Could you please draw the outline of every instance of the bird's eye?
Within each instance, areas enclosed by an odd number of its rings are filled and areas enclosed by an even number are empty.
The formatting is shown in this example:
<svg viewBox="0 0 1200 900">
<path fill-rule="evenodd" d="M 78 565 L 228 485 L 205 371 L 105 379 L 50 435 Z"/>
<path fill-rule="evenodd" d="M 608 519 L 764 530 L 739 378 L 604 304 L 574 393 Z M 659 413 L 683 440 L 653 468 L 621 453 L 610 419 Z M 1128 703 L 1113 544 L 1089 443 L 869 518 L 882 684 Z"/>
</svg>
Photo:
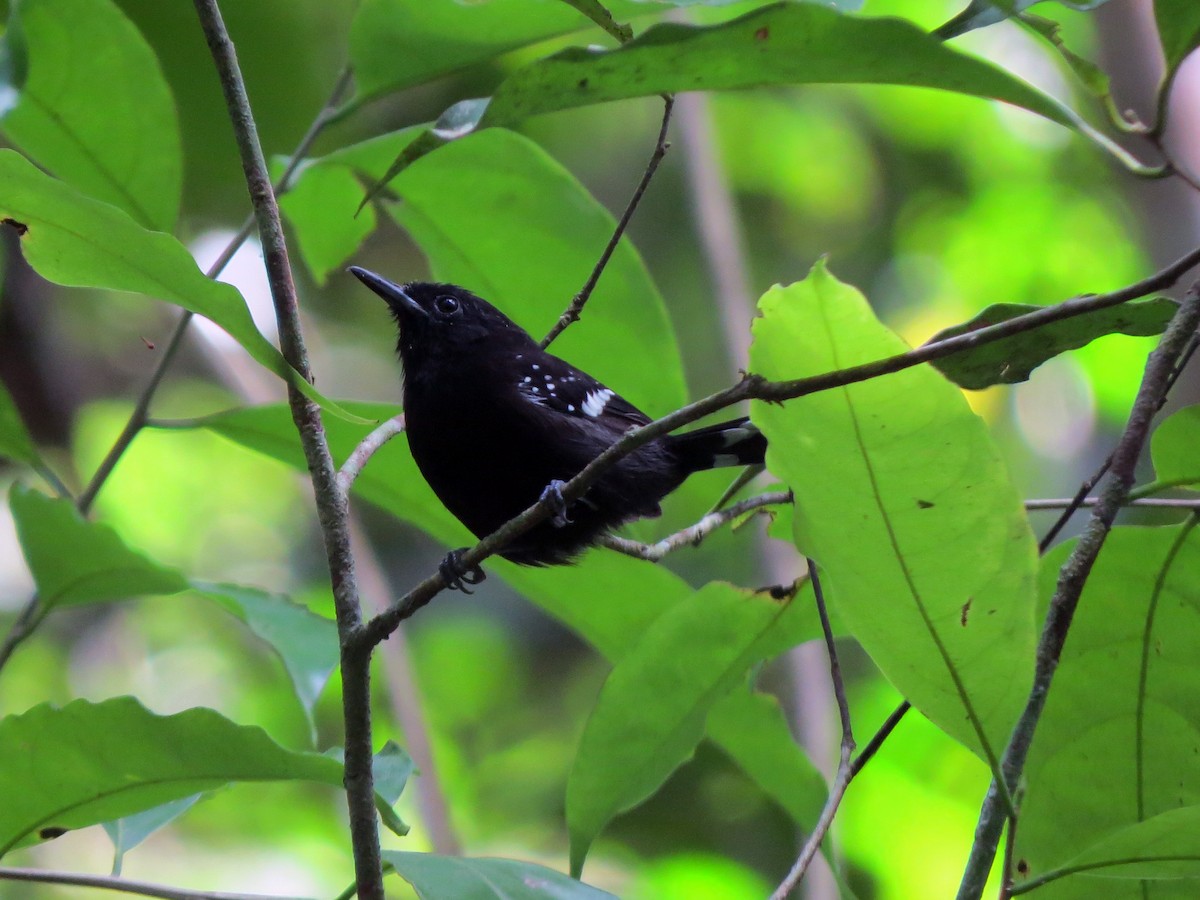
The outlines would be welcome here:
<svg viewBox="0 0 1200 900">
<path fill-rule="evenodd" d="M 460 309 L 460 302 L 453 296 L 444 295 L 436 298 L 434 302 L 435 309 L 439 314 L 446 315 L 451 315 L 457 313 Z"/>
</svg>

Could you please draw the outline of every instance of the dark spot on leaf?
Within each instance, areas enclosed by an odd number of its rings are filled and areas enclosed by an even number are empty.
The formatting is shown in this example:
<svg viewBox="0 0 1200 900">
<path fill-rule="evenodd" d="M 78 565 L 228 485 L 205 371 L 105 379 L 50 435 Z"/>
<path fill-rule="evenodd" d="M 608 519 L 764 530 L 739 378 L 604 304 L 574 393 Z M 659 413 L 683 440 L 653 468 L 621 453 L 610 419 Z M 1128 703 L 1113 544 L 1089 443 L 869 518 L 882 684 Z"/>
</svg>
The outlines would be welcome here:
<svg viewBox="0 0 1200 900">
<path fill-rule="evenodd" d="M 960 622 L 961 626 L 966 627 L 968 623 L 969 614 L 973 600 L 968 598 L 968 601 L 962 606 L 960 614 Z"/>
<path fill-rule="evenodd" d="M 934 507 L 936 505 L 932 502 L 926 500 L 918 499 L 917 504 L 920 509 L 929 509 Z"/>
<path fill-rule="evenodd" d="M 1029 871 L 1029 866 L 1027 861 L 1023 859 L 1018 859 L 1016 866 L 1017 873 L 1023 876 L 1027 875 Z"/>
<path fill-rule="evenodd" d="M 144 344 L 148 350 L 155 350 L 156 346 L 153 342 L 146 338 L 147 337 L 142 336 L 141 339 Z"/>
<path fill-rule="evenodd" d="M 774 600 L 780 601 L 789 600 L 797 594 L 799 587 L 799 580 L 789 585 L 782 585 L 778 584 L 760 588 L 754 593 L 766 594 Z"/>
<path fill-rule="evenodd" d="M 25 224 L 9 217 L 5 217 L 0 222 L 4 225 L 12 227 L 17 233 L 19 237 L 25 235 L 28 231 L 28 226 Z"/>
<path fill-rule="evenodd" d="M 769 39 L 770 33 L 769 27 L 763 26 L 756 30 L 754 34 L 754 39 L 757 41 L 765 41 Z"/>
<path fill-rule="evenodd" d="M 69 829 L 61 827 L 52 826 L 41 829 L 38 833 L 41 839 L 46 840 L 51 840 L 59 837 L 67 833 Z"/>
<path fill-rule="evenodd" d="M 577 86 L 580 90 L 586 90 L 589 85 L 589 79 L 585 77 L 580 79 Z"/>
</svg>

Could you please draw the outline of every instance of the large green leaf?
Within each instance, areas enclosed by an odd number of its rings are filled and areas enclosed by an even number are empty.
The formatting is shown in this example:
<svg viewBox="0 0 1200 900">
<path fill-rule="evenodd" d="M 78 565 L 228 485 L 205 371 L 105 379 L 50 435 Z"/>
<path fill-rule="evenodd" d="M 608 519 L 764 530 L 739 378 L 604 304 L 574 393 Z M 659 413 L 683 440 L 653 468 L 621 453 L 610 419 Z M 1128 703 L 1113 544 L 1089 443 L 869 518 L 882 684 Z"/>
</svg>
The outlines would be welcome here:
<svg viewBox="0 0 1200 900">
<path fill-rule="evenodd" d="M 278 350 L 257 329 L 239 292 L 233 286 L 206 278 L 186 248 L 172 236 L 144 228 L 121 209 L 86 196 L 65 183 L 43 173 L 17 152 L 0 148 L 0 219 L 17 230 L 26 261 L 43 277 L 58 284 L 139 293 L 172 303 L 207 317 L 227 331 L 256 361 L 283 377 L 331 411 L 344 415 L 290 368 Z"/>
<path fill-rule="evenodd" d="M 779 601 L 766 593 L 750 593 L 722 583 L 712 583 L 656 618 L 611 671 L 584 731 L 567 787 L 566 811 L 571 840 L 571 872 L 580 875 L 588 849 L 610 819 L 651 795 L 692 752 L 703 734 L 710 709 L 744 679 L 751 665 L 815 635 L 813 609 L 789 597 Z"/>
<path fill-rule="evenodd" d="M 1200 406 L 1189 406 L 1174 412 L 1156 428 L 1151 438 L 1151 455 L 1156 475 L 1156 481 L 1137 493 L 1151 493 L 1167 486 L 1194 486 L 1200 483 L 1200 455 L 1196 452 L 1200 444 Z"/>
<path fill-rule="evenodd" d="M 1027 380 L 1035 368 L 1059 354 L 1082 347 L 1100 337 L 1110 334 L 1144 336 L 1161 334 L 1178 309 L 1178 303 L 1168 298 L 1162 297 L 1115 306 L 1073 317 L 934 361 L 933 365 L 947 377 L 965 389 L 978 390 L 998 384 L 1011 384 Z M 940 331 L 930 339 L 931 343 L 970 332 L 1042 309 L 1035 305 L 1003 303 L 991 305 L 966 322 Z"/>
<path fill-rule="evenodd" d="M 11 4 L 9 25 L 0 48 L 0 88 L 5 99 L 0 105 L 0 125 L 8 138 L 38 164 L 85 194 L 121 207 L 145 228 L 172 232 L 178 215 L 182 181 L 182 154 L 178 120 L 171 92 L 152 49 L 118 7 L 109 0 L 24 0 Z"/>
<path fill-rule="evenodd" d="M 1165 59 L 1167 64 L 1168 74 L 1173 74 L 1184 61 L 1200 43 L 1200 5 L 1190 0 L 1155 0 L 1154 9 Z"/>
<path fill-rule="evenodd" d="M 387 207 L 425 253 L 435 278 L 464 285 L 488 299 L 538 338 L 548 331 L 587 279 L 616 225 L 612 217 L 566 169 L 528 139 L 507 130 L 496 129 L 458 141 L 409 168 L 389 185 L 401 202 Z M 662 414 L 683 404 L 686 396 L 680 354 L 662 300 L 639 254 L 627 239 L 619 244 L 580 320 L 555 343 L 553 351 L 611 386 L 650 414 Z M 298 187 L 327 166 L 346 167 L 377 180 L 399 147 L 415 137 L 412 130 L 339 151 L 302 173 Z M 300 235 L 312 228 L 349 227 L 349 214 L 332 219 L 317 214 L 292 217 Z M 381 328 L 387 320 L 385 308 L 380 305 Z M 399 281 L 405 273 L 383 272 Z"/>
<path fill-rule="evenodd" d="M 1089 575 L 1024 769 L 1026 786 L 1015 850 L 1029 878 L 1090 862 L 1128 858 L 1140 861 L 1128 869 L 1097 870 L 1104 880 L 1076 875 L 1055 882 L 1046 895 L 1070 900 L 1103 896 L 1108 900 L 1154 898 L 1191 898 L 1197 895 L 1196 881 L 1157 881 L 1145 888 L 1139 880 L 1200 876 L 1195 850 L 1195 808 L 1200 805 L 1200 768 L 1195 764 L 1200 741 L 1200 678 L 1195 663 L 1200 651 L 1200 532 L 1189 524 L 1159 528 L 1114 528 Z M 1076 542 L 1056 546 L 1043 560 L 1041 578 L 1043 604 L 1053 595 L 1059 572 Z M 1186 830 L 1168 837 L 1162 829 L 1171 823 Z M 1133 847 L 1141 838 L 1162 838 L 1162 842 Z"/>
<path fill-rule="evenodd" d="M 411 885 L 422 900 L 442 900 L 449 897 L 458 900 L 534 900 L 541 898 L 551 900 L 612 900 L 613 895 L 582 883 L 561 873 L 536 864 L 509 859 L 438 856 L 434 854 L 383 850 L 383 860 Z"/>
<path fill-rule="evenodd" d="M 827 593 L 846 626 L 905 697 L 948 733 L 994 761 L 1024 701 L 1032 667 L 1035 546 L 1020 500 L 982 421 L 971 412 L 959 390 L 930 369 L 922 367 L 778 404 L 754 403 L 750 414 L 769 439 L 767 466 L 795 492 L 794 531 L 797 546 L 821 565 Z M 772 289 L 761 300 L 751 357 L 752 372 L 774 380 L 798 378 L 886 357 L 908 348 L 876 320 L 864 297 L 817 265 L 805 282 Z"/>
<path fill-rule="evenodd" d="M 44 829 L 74 829 L 116 819 L 190 795 L 240 781 L 314 781 L 341 788 L 344 768 L 334 759 L 319 753 L 290 751 L 277 744 L 261 728 L 240 726 L 209 709 L 193 709 L 170 716 L 157 716 L 127 696 L 93 704 L 79 699 L 61 707 L 45 704 L 0 721 L 0 797 L 0 855 Z M 376 804 L 386 823 L 400 834 L 407 829 L 381 797 Z"/>
<path fill-rule="evenodd" d="M 110 526 L 83 519 L 69 500 L 52 498 L 19 485 L 14 485 L 8 497 L 21 547 L 37 587 L 41 606 L 48 610 L 59 606 L 107 601 L 151 594 L 169 594 L 188 589 L 188 582 L 179 571 L 159 565 L 126 545 Z"/>
<path fill-rule="evenodd" d="M 20 414 L 8 390 L 0 382 L 0 456 L 32 466 L 40 464 L 40 457 L 32 440 L 21 419 Z"/>
</svg>

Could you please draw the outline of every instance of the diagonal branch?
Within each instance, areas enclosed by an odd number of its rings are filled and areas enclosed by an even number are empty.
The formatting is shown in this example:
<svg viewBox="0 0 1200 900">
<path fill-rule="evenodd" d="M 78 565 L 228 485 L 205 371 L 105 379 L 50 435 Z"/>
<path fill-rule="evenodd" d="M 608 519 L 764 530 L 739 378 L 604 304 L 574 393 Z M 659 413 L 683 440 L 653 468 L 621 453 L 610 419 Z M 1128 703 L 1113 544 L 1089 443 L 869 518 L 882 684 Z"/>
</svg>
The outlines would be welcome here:
<svg viewBox="0 0 1200 900">
<path fill-rule="evenodd" d="M 318 406 L 289 382 L 288 397 L 293 420 L 299 434 L 313 487 L 331 581 L 342 651 L 343 711 L 345 730 L 345 783 L 359 897 L 363 900 L 384 900 L 381 853 L 374 801 L 370 695 L 370 648 L 352 640 L 363 626 L 350 541 L 347 497 L 339 488 Z M 219 76 L 255 214 L 279 330 L 282 354 L 291 366 L 306 380 L 313 380 L 299 320 L 298 302 L 280 216 L 233 43 L 224 25 L 217 0 L 193 0 Z"/>
</svg>

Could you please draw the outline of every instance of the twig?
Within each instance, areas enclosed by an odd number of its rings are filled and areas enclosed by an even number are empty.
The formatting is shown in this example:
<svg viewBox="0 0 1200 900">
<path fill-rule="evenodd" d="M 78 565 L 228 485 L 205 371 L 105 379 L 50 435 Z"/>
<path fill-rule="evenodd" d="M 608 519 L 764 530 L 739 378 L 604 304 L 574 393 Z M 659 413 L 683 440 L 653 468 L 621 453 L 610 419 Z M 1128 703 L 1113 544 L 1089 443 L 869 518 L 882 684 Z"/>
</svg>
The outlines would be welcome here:
<svg viewBox="0 0 1200 900">
<path fill-rule="evenodd" d="M 1135 465 L 1147 440 L 1151 424 L 1172 381 L 1176 363 L 1200 323 L 1200 281 L 1191 287 L 1155 351 L 1151 354 L 1127 424 L 1113 454 L 1111 476 L 1084 531 L 1061 570 L 1037 648 L 1033 686 L 1001 759 L 1001 773 L 1007 785 L 998 785 L 994 779 L 982 805 L 973 845 L 958 893 L 959 900 L 976 900 L 980 897 L 992 865 L 1005 818 L 1000 799 L 1005 792 L 1011 794 L 1019 780 L 1084 585 L 1119 510 L 1128 497 L 1135 478 Z"/>
<path fill-rule="evenodd" d="M 752 399 L 782 401 L 866 381 L 975 348 L 1058 321 L 1119 304 L 1172 285 L 1184 272 L 1200 263 L 1200 248 L 1155 274 L 1115 292 L 1075 298 L 980 329 L 933 342 L 895 356 L 805 378 L 774 383 L 756 375 L 748 375 L 738 383 L 630 431 L 604 451 L 561 488 L 561 495 L 568 503 L 581 497 L 609 467 L 647 442 L 743 400 Z M 402 622 L 448 586 L 439 572 L 422 581 L 384 613 L 371 619 L 355 639 L 372 646 L 383 640 Z M 460 564 L 467 569 L 476 566 L 526 531 L 548 518 L 553 511 L 549 503 L 537 502 L 460 555 Z"/>
<path fill-rule="evenodd" d="M 403 412 L 385 421 L 363 439 L 354 449 L 343 464 L 337 475 L 338 488 L 343 494 L 347 494 L 366 463 L 384 444 L 405 430 L 405 420 Z"/>
<path fill-rule="evenodd" d="M 203 891 L 185 889 L 111 876 L 81 874 L 8 867 L 0 867 L 0 880 L 67 885 L 110 890 L 165 900 L 303 900 L 303 898 L 291 898 L 275 895 Z"/>
<path fill-rule="evenodd" d="M 729 507 L 706 515 L 693 525 L 677 532 L 653 544 L 646 544 L 612 535 L 603 538 L 600 544 L 621 553 L 651 562 L 658 562 L 668 554 L 685 546 L 696 546 L 709 534 L 748 512 L 767 506 L 792 503 L 791 491 L 783 491 L 764 494 L 749 498 Z"/>
<path fill-rule="evenodd" d="M 664 112 L 657 142 L 645 171 L 610 239 L 586 282 L 549 332 L 539 344 L 544 349 L 551 343 L 570 325 L 579 320 L 581 312 L 588 301 L 628 225 L 661 161 L 670 145 L 666 140 L 671 115 L 675 101 L 673 95 L 664 95 Z"/>
<path fill-rule="evenodd" d="M 877 752 L 894 730 L 905 715 L 912 708 L 909 700 L 903 700 L 889 716 L 864 748 L 854 760 L 851 766 L 851 778 L 855 777 L 865 766 Z"/>
<path fill-rule="evenodd" d="M 288 382 L 288 401 L 309 469 L 330 576 L 340 639 L 345 737 L 344 785 L 346 789 L 357 884 L 360 900 L 384 900 L 381 857 L 373 788 L 370 689 L 370 649 L 353 639 L 363 626 L 350 543 L 347 498 L 339 489 L 318 406 Z M 299 320 L 298 303 L 279 212 L 234 48 L 223 22 L 217 0 L 193 0 L 221 82 L 256 219 L 279 330 L 281 350 L 288 363 L 306 380 L 312 379 Z"/>
<path fill-rule="evenodd" d="M 779 886 L 771 896 L 771 900 L 784 900 L 799 883 L 816 854 L 827 833 L 846 790 L 855 772 L 851 759 L 855 748 L 850 712 L 831 627 L 816 564 L 812 559 L 807 559 L 808 569 L 813 585 L 817 608 L 828 653 L 832 685 L 840 719 L 842 733 L 838 767 L 825 805 L 812 832 L 805 843 L 795 863 Z"/>
<path fill-rule="evenodd" d="M 1026 510 L 1032 511 L 1061 509 L 1074 506 L 1095 507 L 1100 503 L 1102 498 L 1090 495 L 1077 502 L 1075 498 L 1050 498 L 1026 500 L 1024 504 Z M 1127 500 L 1123 505 L 1127 507 L 1139 507 L 1193 510 L 1200 509 L 1200 499 L 1178 498 L 1157 498 L 1147 497 Z"/>
</svg>

